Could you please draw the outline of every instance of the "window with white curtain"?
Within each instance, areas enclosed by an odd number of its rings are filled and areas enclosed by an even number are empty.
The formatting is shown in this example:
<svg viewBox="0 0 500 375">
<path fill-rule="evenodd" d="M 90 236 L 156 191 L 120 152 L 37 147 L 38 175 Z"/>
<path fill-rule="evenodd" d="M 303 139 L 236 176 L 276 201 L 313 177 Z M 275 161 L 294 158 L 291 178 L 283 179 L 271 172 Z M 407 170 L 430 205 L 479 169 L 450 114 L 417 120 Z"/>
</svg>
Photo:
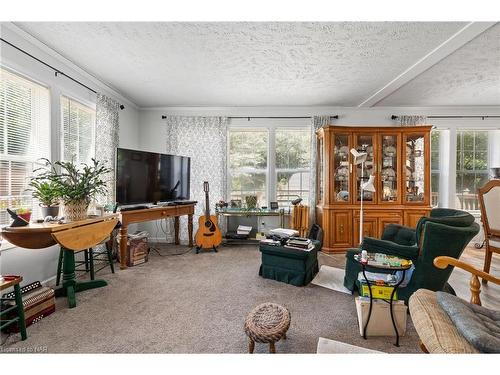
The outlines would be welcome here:
<svg viewBox="0 0 500 375">
<path fill-rule="evenodd" d="M 96 113 L 95 109 L 88 106 L 78 101 L 66 96 L 61 96 L 61 126 L 62 130 L 61 143 L 61 152 L 62 160 L 67 161 L 73 161 L 77 164 L 84 163 L 89 164 L 95 153 L 95 119 Z"/>
<path fill-rule="evenodd" d="M 3 68 L 0 68 L 0 225 L 8 224 L 10 220 L 5 208 L 32 210 L 34 218 L 39 216 L 38 204 L 32 199 L 28 184 L 33 170 L 41 165 L 40 158 L 50 158 L 50 94 L 48 88 Z"/>
</svg>

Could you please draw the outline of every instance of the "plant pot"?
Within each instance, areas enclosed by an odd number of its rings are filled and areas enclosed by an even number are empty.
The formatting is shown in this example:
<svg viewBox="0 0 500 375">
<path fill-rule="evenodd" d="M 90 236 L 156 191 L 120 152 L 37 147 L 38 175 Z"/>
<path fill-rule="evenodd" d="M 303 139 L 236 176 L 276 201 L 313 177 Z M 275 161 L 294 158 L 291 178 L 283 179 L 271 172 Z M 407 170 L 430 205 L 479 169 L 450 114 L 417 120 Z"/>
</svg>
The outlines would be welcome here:
<svg viewBox="0 0 500 375">
<path fill-rule="evenodd" d="M 71 221 L 75 221 L 87 219 L 87 212 L 89 204 L 87 201 L 82 201 L 78 202 L 74 202 L 65 204 L 64 211 L 64 215 L 66 220 Z"/>
<path fill-rule="evenodd" d="M 17 215 L 22 218 L 29 223 L 31 218 L 31 214 L 32 214 L 31 212 L 27 212 L 25 213 L 21 213 Z"/>
<path fill-rule="evenodd" d="M 52 217 L 57 217 L 59 214 L 59 206 L 41 206 L 41 209 L 42 217 L 45 218 L 49 216 Z"/>
</svg>

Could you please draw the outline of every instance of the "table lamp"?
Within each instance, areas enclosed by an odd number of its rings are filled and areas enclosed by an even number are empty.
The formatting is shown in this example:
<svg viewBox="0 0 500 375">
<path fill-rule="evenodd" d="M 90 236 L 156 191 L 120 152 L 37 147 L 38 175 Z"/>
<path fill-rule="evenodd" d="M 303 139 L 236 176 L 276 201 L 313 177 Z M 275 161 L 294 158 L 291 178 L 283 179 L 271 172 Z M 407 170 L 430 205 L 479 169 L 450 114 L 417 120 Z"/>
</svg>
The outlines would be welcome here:
<svg viewBox="0 0 500 375">
<path fill-rule="evenodd" d="M 360 217 L 359 240 L 360 245 L 363 239 L 363 207 L 364 191 L 375 192 L 376 190 L 374 184 L 374 175 L 370 175 L 368 181 L 360 184 L 361 191 L 360 192 Z M 361 164 L 361 174 L 360 178 L 362 179 L 364 174 L 364 164 L 367 158 L 367 152 L 359 152 L 354 148 L 350 151 L 353 156 L 353 164 L 357 165 Z"/>
</svg>

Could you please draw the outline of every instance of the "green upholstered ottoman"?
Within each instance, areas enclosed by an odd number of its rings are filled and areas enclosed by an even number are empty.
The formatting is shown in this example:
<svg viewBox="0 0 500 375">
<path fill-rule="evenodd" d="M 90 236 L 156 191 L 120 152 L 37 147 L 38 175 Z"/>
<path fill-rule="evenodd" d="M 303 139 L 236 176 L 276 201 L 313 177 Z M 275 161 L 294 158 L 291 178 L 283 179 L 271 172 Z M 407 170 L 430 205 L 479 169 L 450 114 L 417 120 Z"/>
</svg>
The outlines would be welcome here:
<svg viewBox="0 0 500 375">
<path fill-rule="evenodd" d="M 284 247 L 278 246 L 260 245 L 260 251 L 262 255 L 262 263 L 259 271 L 259 275 L 265 278 L 276 280 L 297 286 L 304 286 L 310 283 L 318 271 L 317 253 L 321 246 L 319 241 L 313 241 L 315 248 L 309 252 L 300 250 L 290 249 Z"/>
</svg>

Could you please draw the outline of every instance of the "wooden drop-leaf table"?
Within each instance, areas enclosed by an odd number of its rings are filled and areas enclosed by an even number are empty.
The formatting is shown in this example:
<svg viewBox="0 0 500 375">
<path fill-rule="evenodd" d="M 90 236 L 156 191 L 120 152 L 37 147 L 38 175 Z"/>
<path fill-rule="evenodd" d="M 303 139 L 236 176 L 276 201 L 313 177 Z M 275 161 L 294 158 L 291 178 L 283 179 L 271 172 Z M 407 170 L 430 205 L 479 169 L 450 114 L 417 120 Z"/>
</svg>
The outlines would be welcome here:
<svg viewBox="0 0 500 375">
<path fill-rule="evenodd" d="M 67 296 L 69 309 L 76 306 L 76 300 L 75 293 L 91 289 L 102 287 L 107 285 L 106 280 L 77 281 L 75 275 L 75 253 L 96 246 L 110 236 L 110 234 L 118 222 L 118 214 L 111 214 L 93 218 L 60 224 L 56 223 L 31 223 L 27 226 L 21 227 L 6 227 L 2 228 L 2 236 L 11 243 L 19 247 L 30 249 L 40 249 L 59 244 L 64 251 L 63 264 L 63 282 L 61 286 L 55 290 L 56 296 Z"/>
</svg>

